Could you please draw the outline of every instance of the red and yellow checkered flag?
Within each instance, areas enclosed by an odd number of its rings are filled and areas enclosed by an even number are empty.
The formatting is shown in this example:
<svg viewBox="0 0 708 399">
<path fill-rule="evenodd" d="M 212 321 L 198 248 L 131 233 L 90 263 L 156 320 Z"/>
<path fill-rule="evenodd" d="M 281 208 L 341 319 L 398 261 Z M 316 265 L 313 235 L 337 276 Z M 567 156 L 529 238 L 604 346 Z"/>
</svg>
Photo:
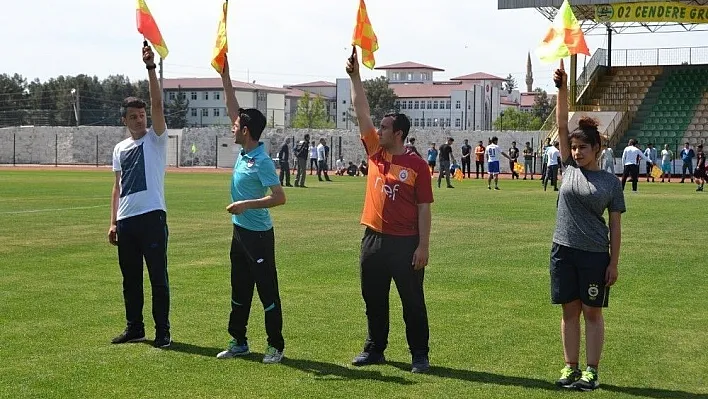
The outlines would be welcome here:
<svg viewBox="0 0 708 399">
<path fill-rule="evenodd" d="M 375 63 L 374 52 L 378 50 L 378 41 L 368 16 L 364 0 L 360 0 L 360 4 L 357 14 L 357 20 L 353 35 L 352 45 L 361 47 L 362 53 L 362 63 L 370 69 L 374 69 Z"/>
</svg>

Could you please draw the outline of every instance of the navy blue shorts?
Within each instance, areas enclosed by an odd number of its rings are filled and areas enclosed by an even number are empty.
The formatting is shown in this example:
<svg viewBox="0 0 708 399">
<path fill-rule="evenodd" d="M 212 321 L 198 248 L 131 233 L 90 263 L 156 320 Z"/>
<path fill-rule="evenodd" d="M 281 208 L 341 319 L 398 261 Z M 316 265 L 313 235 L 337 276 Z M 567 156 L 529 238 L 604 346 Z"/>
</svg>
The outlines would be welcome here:
<svg viewBox="0 0 708 399">
<path fill-rule="evenodd" d="M 491 162 L 488 162 L 488 173 L 491 174 L 499 174 L 500 172 L 500 166 L 499 161 L 495 161 Z"/>
<path fill-rule="evenodd" d="M 610 261 L 610 252 L 589 252 L 553 243 L 550 260 L 551 299 L 553 304 L 565 304 L 580 299 L 584 305 L 595 307 L 607 307 L 609 300 L 609 287 L 605 287 L 605 274 Z"/>
</svg>

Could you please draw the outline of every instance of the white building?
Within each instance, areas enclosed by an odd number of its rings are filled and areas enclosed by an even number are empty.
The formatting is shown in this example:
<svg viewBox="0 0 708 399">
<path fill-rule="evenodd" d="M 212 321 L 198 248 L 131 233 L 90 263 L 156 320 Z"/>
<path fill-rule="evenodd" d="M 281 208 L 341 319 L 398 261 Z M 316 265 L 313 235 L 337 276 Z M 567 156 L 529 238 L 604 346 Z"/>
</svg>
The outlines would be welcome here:
<svg viewBox="0 0 708 399">
<path fill-rule="evenodd" d="M 226 109 L 222 82 L 220 78 L 180 78 L 178 79 L 163 79 L 164 100 L 167 105 L 174 100 L 181 91 L 188 101 L 187 121 L 190 126 L 231 125 Z M 285 95 L 288 91 L 287 89 L 258 85 L 254 83 L 248 83 L 232 80 L 233 87 L 239 104 L 242 108 L 257 108 L 265 115 L 268 121 L 268 126 L 275 127 L 285 127 Z"/>
<path fill-rule="evenodd" d="M 299 99 L 307 92 L 311 97 L 320 96 L 324 100 L 326 115 L 328 115 L 328 122 L 334 123 L 336 116 L 336 109 L 337 87 L 335 83 L 323 81 L 317 81 L 315 82 L 305 83 L 301 84 L 284 86 L 288 91 L 285 96 L 285 126 L 291 127 L 297 111 Z"/>
<path fill-rule="evenodd" d="M 389 84 L 398 98 L 396 104 L 399 110 L 410 118 L 413 127 L 461 130 L 492 130 L 494 120 L 498 117 L 501 110 L 501 95 L 507 95 L 502 90 L 502 84 L 506 79 L 483 73 L 478 73 L 457 77 L 447 81 L 435 82 L 433 73 L 445 70 L 413 62 L 404 62 L 375 68 L 385 70 Z M 337 128 L 348 128 L 352 125 L 351 92 L 349 79 L 337 79 L 336 88 L 337 102 Z"/>
</svg>

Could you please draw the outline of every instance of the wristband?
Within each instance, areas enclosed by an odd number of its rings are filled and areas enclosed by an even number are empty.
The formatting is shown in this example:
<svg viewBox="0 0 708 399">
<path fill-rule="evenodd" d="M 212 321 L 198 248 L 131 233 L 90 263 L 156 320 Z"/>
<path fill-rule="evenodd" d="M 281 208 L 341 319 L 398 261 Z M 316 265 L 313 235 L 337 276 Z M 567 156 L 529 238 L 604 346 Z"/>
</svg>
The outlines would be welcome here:
<svg viewBox="0 0 708 399">
<path fill-rule="evenodd" d="M 153 70 L 157 68 L 156 64 L 151 64 L 153 65 L 146 65 L 146 69 L 149 70 Z"/>
</svg>

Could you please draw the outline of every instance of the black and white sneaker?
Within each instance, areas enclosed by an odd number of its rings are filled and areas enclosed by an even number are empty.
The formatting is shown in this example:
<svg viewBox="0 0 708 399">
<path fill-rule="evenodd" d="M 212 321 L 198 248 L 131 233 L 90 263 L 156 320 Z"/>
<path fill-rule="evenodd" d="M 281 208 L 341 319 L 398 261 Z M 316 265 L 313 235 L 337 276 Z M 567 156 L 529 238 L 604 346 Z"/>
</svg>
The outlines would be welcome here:
<svg viewBox="0 0 708 399">
<path fill-rule="evenodd" d="M 137 330 L 126 328 L 122 333 L 111 340 L 111 344 L 120 344 L 134 342 L 140 342 L 145 341 L 145 334 L 144 330 Z"/>
<path fill-rule="evenodd" d="M 157 348 L 168 348 L 171 344 L 172 343 L 171 336 L 169 332 L 158 332 L 154 341 L 153 346 Z"/>
</svg>

